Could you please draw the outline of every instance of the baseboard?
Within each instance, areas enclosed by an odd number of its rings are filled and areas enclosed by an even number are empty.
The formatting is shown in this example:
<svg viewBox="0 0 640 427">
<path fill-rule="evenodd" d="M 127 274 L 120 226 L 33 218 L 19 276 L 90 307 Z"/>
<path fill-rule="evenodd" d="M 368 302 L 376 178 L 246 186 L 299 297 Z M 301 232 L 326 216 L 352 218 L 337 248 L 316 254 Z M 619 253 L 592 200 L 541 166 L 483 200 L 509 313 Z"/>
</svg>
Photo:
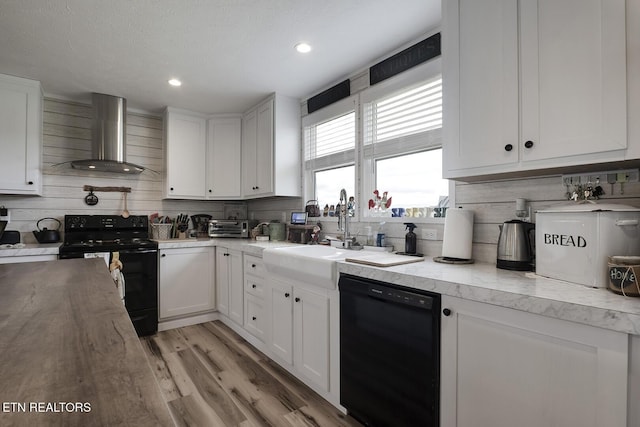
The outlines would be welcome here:
<svg viewBox="0 0 640 427">
<path fill-rule="evenodd" d="M 173 319 L 159 322 L 158 327 L 158 331 L 163 331 L 207 322 L 217 320 L 221 317 L 217 311 L 212 313 L 208 313 L 187 317 L 177 319 Z"/>
</svg>

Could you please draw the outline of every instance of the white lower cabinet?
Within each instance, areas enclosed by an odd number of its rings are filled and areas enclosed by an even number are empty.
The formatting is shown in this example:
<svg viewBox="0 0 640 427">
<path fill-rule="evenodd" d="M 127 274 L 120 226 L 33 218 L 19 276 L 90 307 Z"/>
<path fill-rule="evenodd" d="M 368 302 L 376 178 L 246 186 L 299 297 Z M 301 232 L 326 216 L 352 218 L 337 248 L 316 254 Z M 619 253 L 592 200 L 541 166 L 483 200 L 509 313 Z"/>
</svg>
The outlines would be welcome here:
<svg viewBox="0 0 640 427">
<path fill-rule="evenodd" d="M 273 353 L 285 362 L 291 365 L 293 364 L 293 329 L 292 286 L 276 281 L 271 281 L 269 288 L 269 298 L 271 302 L 270 309 L 270 331 L 269 348 Z"/>
<path fill-rule="evenodd" d="M 268 313 L 265 298 L 264 265 L 261 258 L 250 255 L 244 255 L 244 329 L 264 343 L 266 340 L 268 324 Z"/>
<path fill-rule="evenodd" d="M 159 299 L 160 305 L 159 314 L 160 320 L 180 316 L 185 316 L 215 310 L 215 247 L 192 247 L 190 248 L 163 249 L 159 250 Z"/>
<path fill-rule="evenodd" d="M 245 329 L 255 337 L 264 342 L 266 335 L 267 322 L 266 320 L 267 316 L 264 298 L 260 298 L 250 294 L 245 296 Z"/>
<path fill-rule="evenodd" d="M 216 247 L 216 292 L 217 308 L 220 313 L 227 316 L 239 325 L 243 325 L 244 315 L 244 287 L 242 257 L 242 252 L 223 247 Z"/>
<path fill-rule="evenodd" d="M 481 303 L 442 296 L 441 376 L 441 425 L 463 427 L 537 427 L 541 426 L 586 427 L 627 427 L 627 415 L 628 338 L 626 334 Z"/>
<path fill-rule="evenodd" d="M 14 256 L 0 257 L 0 264 L 20 263 L 29 262 L 50 261 L 54 261 L 58 259 L 58 255 L 27 255 L 23 256 Z"/>
<path fill-rule="evenodd" d="M 270 311 L 270 331 L 268 343 L 271 352 L 288 364 L 293 364 L 294 369 L 306 379 L 325 391 L 329 391 L 329 297 L 325 294 L 313 291 L 311 287 L 303 285 L 292 285 L 273 278 L 269 281 L 268 288 Z"/>
</svg>

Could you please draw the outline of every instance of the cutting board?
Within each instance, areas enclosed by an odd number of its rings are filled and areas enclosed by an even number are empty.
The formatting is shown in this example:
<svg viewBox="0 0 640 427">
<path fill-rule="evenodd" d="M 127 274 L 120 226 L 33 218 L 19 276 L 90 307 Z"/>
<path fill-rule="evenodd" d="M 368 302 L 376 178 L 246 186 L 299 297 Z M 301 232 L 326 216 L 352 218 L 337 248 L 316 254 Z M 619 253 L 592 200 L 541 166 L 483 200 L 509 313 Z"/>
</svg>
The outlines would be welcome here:
<svg viewBox="0 0 640 427">
<path fill-rule="evenodd" d="M 399 255 L 376 252 L 377 253 L 357 255 L 359 257 L 351 258 L 347 257 L 344 261 L 378 267 L 386 267 L 411 263 L 420 262 L 424 260 L 424 257 Z"/>
</svg>

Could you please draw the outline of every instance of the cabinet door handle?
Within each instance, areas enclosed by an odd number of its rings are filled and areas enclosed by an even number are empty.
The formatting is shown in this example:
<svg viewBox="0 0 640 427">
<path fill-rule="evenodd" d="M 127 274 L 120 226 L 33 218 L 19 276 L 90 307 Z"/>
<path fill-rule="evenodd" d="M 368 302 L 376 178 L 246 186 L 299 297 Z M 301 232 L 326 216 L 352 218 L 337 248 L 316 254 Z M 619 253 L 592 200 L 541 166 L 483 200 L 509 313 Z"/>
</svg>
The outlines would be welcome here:
<svg viewBox="0 0 640 427">
<path fill-rule="evenodd" d="M 170 187 L 170 191 L 174 191 L 174 188 L 172 187 Z"/>
<path fill-rule="evenodd" d="M 300 302 L 300 298 L 298 297 L 296 297 L 295 300 L 295 302 Z"/>
<path fill-rule="evenodd" d="M 162 254 L 161 257 L 166 257 L 166 254 Z"/>
<path fill-rule="evenodd" d="M 446 316 L 450 316 L 452 312 L 450 309 L 446 308 L 444 309 L 443 310 L 443 314 Z"/>
<path fill-rule="evenodd" d="M 252 319 L 253 321 L 257 320 L 257 317 L 253 316 Z"/>
<path fill-rule="evenodd" d="M 251 267 L 254 268 L 256 267 L 256 264 L 252 264 Z"/>
<path fill-rule="evenodd" d="M 33 181 L 29 181 L 28 184 L 29 185 L 34 185 L 34 182 Z"/>
<path fill-rule="evenodd" d="M 255 289 L 257 286 L 254 284 L 252 284 L 252 288 Z"/>
<path fill-rule="evenodd" d="M 513 145 L 511 144 L 506 144 L 504 148 L 505 150 L 505 151 L 509 152 L 512 151 L 513 147 Z"/>
<path fill-rule="evenodd" d="M 259 189 L 259 186 L 256 186 L 255 188 L 256 190 Z"/>
<path fill-rule="evenodd" d="M 212 193 L 212 189 L 209 189 L 208 192 L 211 193 Z"/>
<path fill-rule="evenodd" d="M 533 147 L 534 143 L 533 141 L 529 140 L 527 141 L 526 141 L 524 145 L 525 147 L 525 148 L 529 149 Z"/>
<path fill-rule="evenodd" d="M 284 294 L 285 298 L 289 298 L 290 294 L 288 293 L 286 293 Z"/>
</svg>

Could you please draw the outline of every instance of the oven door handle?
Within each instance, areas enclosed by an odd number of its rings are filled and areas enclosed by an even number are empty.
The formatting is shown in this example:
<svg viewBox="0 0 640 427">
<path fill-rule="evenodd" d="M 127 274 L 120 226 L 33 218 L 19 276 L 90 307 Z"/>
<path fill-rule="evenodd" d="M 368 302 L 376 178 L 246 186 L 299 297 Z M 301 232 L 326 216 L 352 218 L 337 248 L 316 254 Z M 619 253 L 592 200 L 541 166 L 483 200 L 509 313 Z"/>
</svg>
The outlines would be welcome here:
<svg viewBox="0 0 640 427">
<path fill-rule="evenodd" d="M 157 253 L 159 249 L 146 249 L 142 250 L 132 249 L 126 249 L 120 250 L 116 249 L 112 249 L 104 252 L 111 252 L 109 253 L 118 252 L 121 254 L 138 254 Z"/>
</svg>

